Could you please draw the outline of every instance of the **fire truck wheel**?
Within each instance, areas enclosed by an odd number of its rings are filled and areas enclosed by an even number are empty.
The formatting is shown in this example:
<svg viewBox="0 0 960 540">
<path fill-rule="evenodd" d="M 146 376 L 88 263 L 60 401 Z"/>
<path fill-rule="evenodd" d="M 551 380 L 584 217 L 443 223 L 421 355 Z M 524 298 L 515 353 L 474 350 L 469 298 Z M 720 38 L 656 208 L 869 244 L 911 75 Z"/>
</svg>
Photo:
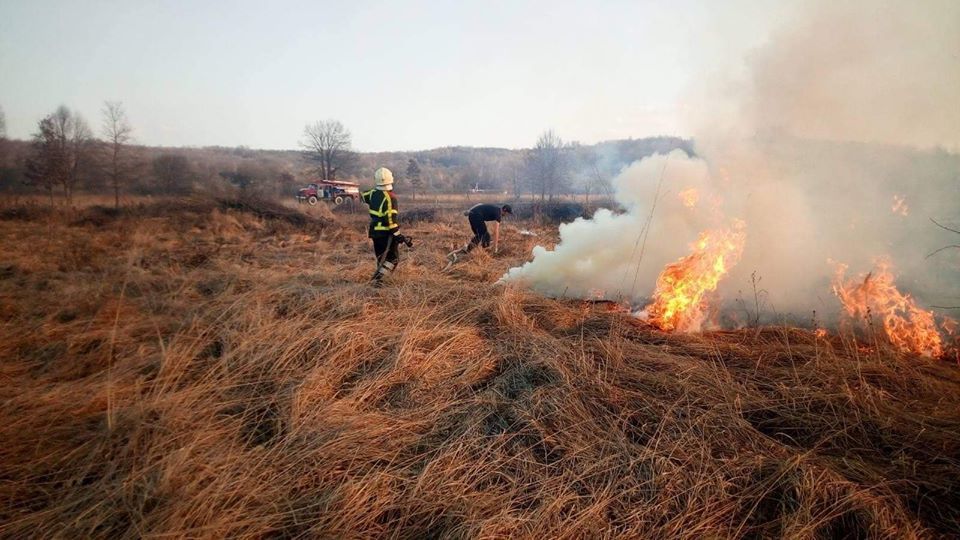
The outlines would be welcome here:
<svg viewBox="0 0 960 540">
<path fill-rule="evenodd" d="M 334 199 L 335 204 L 338 205 L 342 204 L 344 202 L 344 198 L 343 197 L 338 195 Z"/>
<path fill-rule="evenodd" d="M 311 205 L 316 205 L 318 201 L 317 197 L 315 196 L 310 196 L 308 199 L 308 203 Z"/>
</svg>

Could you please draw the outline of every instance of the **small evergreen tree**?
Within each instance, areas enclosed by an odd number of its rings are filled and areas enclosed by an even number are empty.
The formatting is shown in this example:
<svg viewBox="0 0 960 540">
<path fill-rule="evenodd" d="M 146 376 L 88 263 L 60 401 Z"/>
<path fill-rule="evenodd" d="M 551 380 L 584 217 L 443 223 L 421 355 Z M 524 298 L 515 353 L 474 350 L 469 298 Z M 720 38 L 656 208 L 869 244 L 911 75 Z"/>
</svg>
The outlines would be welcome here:
<svg viewBox="0 0 960 540">
<path fill-rule="evenodd" d="M 413 194 L 413 198 L 415 198 L 417 192 L 420 188 L 422 184 L 420 167 L 415 159 L 410 158 L 407 165 L 406 174 L 408 180 L 412 188 Z"/>
</svg>

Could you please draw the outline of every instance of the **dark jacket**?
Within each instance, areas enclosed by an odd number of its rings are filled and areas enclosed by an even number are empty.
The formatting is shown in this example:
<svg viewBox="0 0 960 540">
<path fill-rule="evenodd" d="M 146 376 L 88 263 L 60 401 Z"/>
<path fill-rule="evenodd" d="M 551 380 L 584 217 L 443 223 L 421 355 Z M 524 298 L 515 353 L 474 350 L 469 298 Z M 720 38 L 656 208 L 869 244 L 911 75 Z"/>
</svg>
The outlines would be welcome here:
<svg viewBox="0 0 960 540">
<path fill-rule="evenodd" d="M 502 218 L 502 207 L 491 204 L 485 204 L 481 203 L 470 208 L 464 215 L 469 217 L 474 216 L 483 221 L 494 221 L 501 222 Z"/>
<path fill-rule="evenodd" d="M 385 191 L 374 189 L 361 193 L 361 198 L 369 206 L 369 213 L 371 221 L 369 226 L 368 235 L 371 238 L 378 238 L 387 237 L 393 234 L 399 230 L 397 202 L 395 197 L 391 191 Z"/>
</svg>

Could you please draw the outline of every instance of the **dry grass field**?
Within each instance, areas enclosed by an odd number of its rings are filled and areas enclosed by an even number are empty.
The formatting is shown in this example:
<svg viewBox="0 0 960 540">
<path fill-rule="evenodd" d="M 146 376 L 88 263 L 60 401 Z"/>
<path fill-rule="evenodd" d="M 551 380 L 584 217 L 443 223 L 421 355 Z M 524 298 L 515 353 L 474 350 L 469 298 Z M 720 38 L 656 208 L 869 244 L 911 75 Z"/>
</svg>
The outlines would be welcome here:
<svg viewBox="0 0 960 540">
<path fill-rule="evenodd" d="M 36 205 L 0 208 L 0 537 L 58 537 L 602 538 L 618 536 L 650 538 L 895 538 L 960 536 L 960 371 L 954 364 L 896 353 L 877 335 L 818 335 L 806 330 L 776 326 L 688 335 L 663 333 L 604 303 L 549 299 L 494 283 L 506 269 L 527 259 L 532 241 L 509 230 L 500 256 L 476 253 L 443 275 L 445 251 L 467 239 L 467 225 L 454 213 L 404 227 L 417 243 L 383 289 L 367 285 L 373 266 L 362 214 L 331 213 L 324 206 L 305 211 L 189 200 L 145 203 L 118 213 L 100 208 L 52 212 Z M 549 244 L 557 229 L 549 224 L 522 223 Z"/>
</svg>

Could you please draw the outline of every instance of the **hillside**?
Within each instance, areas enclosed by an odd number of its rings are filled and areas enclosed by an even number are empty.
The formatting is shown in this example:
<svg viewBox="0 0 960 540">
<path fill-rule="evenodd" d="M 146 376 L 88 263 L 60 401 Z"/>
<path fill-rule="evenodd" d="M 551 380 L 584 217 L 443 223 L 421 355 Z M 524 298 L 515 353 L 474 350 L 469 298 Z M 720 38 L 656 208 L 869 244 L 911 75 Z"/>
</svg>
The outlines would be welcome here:
<svg viewBox="0 0 960 540">
<path fill-rule="evenodd" d="M 185 159 L 180 190 L 225 193 L 233 188 L 222 174 L 244 173 L 262 194 L 272 196 L 289 196 L 304 183 L 314 178 L 310 163 L 299 150 L 262 150 L 239 147 L 176 148 L 139 146 L 132 149 L 138 164 L 124 194 L 170 194 L 173 189 L 157 178 L 153 163 L 162 156 L 181 156 Z M 416 159 L 422 171 L 422 191 L 463 193 L 478 185 L 487 189 L 525 192 L 524 156 L 528 149 L 480 148 L 454 146 L 427 150 L 386 152 L 357 152 L 342 175 L 345 179 L 367 182 L 376 168 L 386 166 L 393 170 L 402 188 L 409 191 L 411 187 L 404 180 L 409 159 Z M 692 152 L 692 141 L 673 137 L 654 137 L 600 142 L 593 145 L 575 145 L 570 148 L 569 190 L 582 191 L 587 183 L 607 182 L 624 167 L 637 160 L 658 152 L 665 153 L 678 147 Z M 38 188 L 27 185 L 26 160 L 31 151 L 29 141 L 0 139 L 0 193 L 43 193 Z M 104 171 L 92 165 L 83 177 L 82 190 L 89 193 L 108 192 Z"/>
<path fill-rule="evenodd" d="M 894 352 L 880 335 L 809 331 L 775 326 L 682 335 L 661 332 L 608 304 L 549 298 L 493 284 L 509 268 L 527 259 L 533 240 L 510 229 L 501 256 L 475 255 L 442 275 L 445 250 L 465 240 L 465 224 L 454 214 L 405 228 L 417 241 L 386 288 L 372 289 L 365 281 L 373 269 L 362 215 L 330 214 L 320 207 L 311 216 L 280 207 L 190 200 L 149 204 L 120 213 L 100 208 L 58 213 L 32 206 L 0 209 L 0 359 L 2 414 L 0 421 L 0 537 L 279 536 L 442 538 L 487 537 L 765 537 L 866 538 L 960 535 L 960 373 L 956 365 Z M 557 240 L 555 224 L 522 222 L 543 244 Z"/>
</svg>

